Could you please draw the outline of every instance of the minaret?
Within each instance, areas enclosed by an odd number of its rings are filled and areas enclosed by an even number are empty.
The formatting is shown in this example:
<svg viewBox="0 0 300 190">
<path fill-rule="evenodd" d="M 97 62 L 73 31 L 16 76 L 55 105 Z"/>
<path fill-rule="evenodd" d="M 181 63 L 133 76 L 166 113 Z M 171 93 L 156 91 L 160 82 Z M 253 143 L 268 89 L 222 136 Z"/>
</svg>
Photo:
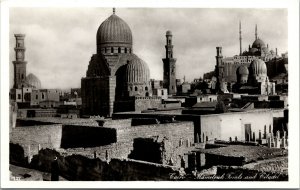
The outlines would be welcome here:
<svg viewBox="0 0 300 190">
<path fill-rule="evenodd" d="M 259 39 L 258 38 L 257 31 L 257 25 L 256 23 L 255 30 L 255 40 Z"/>
<path fill-rule="evenodd" d="M 240 48 L 240 57 L 242 54 L 242 37 L 241 24 L 241 20 L 239 23 L 239 34 Z"/>
<path fill-rule="evenodd" d="M 14 48 L 16 61 L 13 61 L 14 67 L 14 88 L 22 88 L 23 85 L 26 79 L 26 66 L 27 62 L 25 60 L 25 50 L 26 50 L 24 42 L 25 34 L 15 34 L 16 42 L 16 47 Z"/>
<path fill-rule="evenodd" d="M 172 39 L 172 35 L 171 31 L 167 31 L 166 34 L 166 43 L 165 47 L 166 51 L 166 58 L 162 59 L 163 61 L 164 66 L 163 73 L 164 71 L 163 86 L 164 88 L 168 89 L 168 94 L 173 95 L 175 95 L 177 91 L 176 88 L 176 64 L 175 66 L 176 60 L 177 59 L 173 58 L 173 50 Z"/>
<path fill-rule="evenodd" d="M 216 59 L 216 63 L 215 74 L 217 79 L 216 88 L 216 92 L 220 92 L 221 90 L 221 86 L 222 76 L 221 74 L 222 70 L 220 68 L 222 61 L 223 56 L 222 55 L 222 47 L 216 47 L 217 52 Z"/>
</svg>

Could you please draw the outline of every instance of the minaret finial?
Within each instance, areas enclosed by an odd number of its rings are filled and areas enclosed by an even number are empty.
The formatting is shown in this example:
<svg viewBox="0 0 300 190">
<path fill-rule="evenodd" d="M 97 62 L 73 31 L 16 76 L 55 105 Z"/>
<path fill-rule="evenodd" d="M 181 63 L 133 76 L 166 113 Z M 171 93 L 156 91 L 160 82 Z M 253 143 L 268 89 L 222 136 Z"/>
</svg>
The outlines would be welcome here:
<svg viewBox="0 0 300 190">
<path fill-rule="evenodd" d="M 258 39 L 257 32 L 257 25 L 256 23 L 255 30 L 255 40 Z"/>
<path fill-rule="evenodd" d="M 113 14 L 115 14 L 116 8 L 113 8 Z"/>
</svg>

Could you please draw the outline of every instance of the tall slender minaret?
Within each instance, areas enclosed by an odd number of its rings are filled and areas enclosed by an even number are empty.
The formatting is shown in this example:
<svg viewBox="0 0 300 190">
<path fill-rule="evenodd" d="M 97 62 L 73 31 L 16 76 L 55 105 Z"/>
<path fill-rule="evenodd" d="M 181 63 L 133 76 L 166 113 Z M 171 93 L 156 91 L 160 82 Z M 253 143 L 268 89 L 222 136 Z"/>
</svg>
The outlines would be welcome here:
<svg viewBox="0 0 300 190">
<path fill-rule="evenodd" d="M 221 91 L 221 84 L 223 76 L 222 75 L 223 69 L 221 67 L 223 57 L 222 54 L 222 47 L 216 47 L 217 55 L 216 54 L 216 59 L 215 74 L 217 79 L 216 86 L 216 91 L 217 93 Z"/>
<path fill-rule="evenodd" d="M 257 25 L 256 23 L 255 30 L 255 40 L 259 39 L 258 38 L 257 31 Z"/>
<path fill-rule="evenodd" d="M 176 64 L 175 66 L 176 60 L 177 59 L 173 58 L 173 50 L 172 39 L 172 35 L 171 31 L 167 31 L 166 34 L 166 43 L 165 47 L 166 51 L 166 58 L 163 59 L 164 66 L 163 67 L 164 76 L 163 81 L 163 87 L 167 89 L 168 89 L 168 94 L 173 95 L 174 95 L 177 93 L 176 84 Z"/>
<path fill-rule="evenodd" d="M 24 42 L 25 34 L 15 34 L 16 42 L 16 47 L 14 48 L 16 61 L 13 61 L 14 67 L 14 88 L 22 88 L 22 86 L 24 83 L 26 79 L 26 66 L 27 62 L 25 60 L 25 50 L 26 50 Z"/>
<path fill-rule="evenodd" d="M 242 36 L 241 25 L 241 21 L 239 21 L 239 34 L 240 48 L 240 57 L 242 54 Z"/>
</svg>

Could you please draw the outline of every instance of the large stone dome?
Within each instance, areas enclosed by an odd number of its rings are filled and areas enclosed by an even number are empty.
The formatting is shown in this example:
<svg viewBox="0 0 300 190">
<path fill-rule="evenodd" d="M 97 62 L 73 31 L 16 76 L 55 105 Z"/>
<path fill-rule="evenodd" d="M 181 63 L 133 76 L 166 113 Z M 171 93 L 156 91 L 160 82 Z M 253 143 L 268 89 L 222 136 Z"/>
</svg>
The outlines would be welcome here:
<svg viewBox="0 0 300 190">
<path fill-rule="evenodd" d="M 267 69 L 266 65 L 264 61 L 260 59 L 255 59 L 255 61 L 254 59 L 250 65 L 251 71 L 252 69 L 252 74 L 257 76 L 264 75 L 266 76 L 267 74 Z"/>
<path fill-rule="evenodd" d="M 34 74 L 30 73 L 26 78 L 26 83 L 32 87 L 38 89 L 42 88 L 41 87 L 41 82 Z"/>
<path fill-rule="evenodd" d="M 253 48 L 257 48 L 257 49 L 266 47 L 265 43 L 263 42 L 264 41 L 258 38 L 253 42 L 252 47 Z"/>
<path fill-rule="evenodd" d="M 102 23 L 98 29 L 96 39 L 97 37 L 97 44 L 98 52 L 102 50 L 104 49 L 102 48 L 112 48 L 112 47 L 117 49 L 119 48 L 123 48 L 121 49 L 127 48 L 131 49 L 132 47 L 132 33 L 130 28 L 126 22 L 119 17 L 114 13 Z"/>
<path fill-rule="evenodd" d="M 127 83 L 142 84 L 148 84 L 150 80 L 149 81 L 150 75 L 150 71 L 148 65 L 142 60 L 136 56 L 135 58 L 134 58 L 130 61 L 129 62 L 126 67 L 126 81 Z"/>
</svg>

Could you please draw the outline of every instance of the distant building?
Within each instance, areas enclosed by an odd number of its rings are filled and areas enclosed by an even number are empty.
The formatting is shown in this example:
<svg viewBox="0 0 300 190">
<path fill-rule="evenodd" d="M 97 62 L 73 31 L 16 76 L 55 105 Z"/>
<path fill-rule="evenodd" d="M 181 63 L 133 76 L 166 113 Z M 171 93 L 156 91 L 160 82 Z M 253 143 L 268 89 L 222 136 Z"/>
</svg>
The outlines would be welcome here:
<svg viewBox="0 0 300 190">
<path fill-rule="evenodd" d="M 285 78 L 288 73 L 287 66 L 288 68 L 288 58 L 287 53 L 280 57 L 277 52 L 277 47 L 274 52 L 274 50 L 270 50 L 269 46 L 263 40 L 258 37 L 257 28 L 256 25 L 255 32 L 255 39 L 251 47 L 249 44 L 248 51 L 242 52 L 242 38 L 241 23 L 239 32 L 240 38 L 240 51 L 239 55 L 236 55 L 232 57 L 222 57 L 222 47 L 218 47 L 216 59 L 217 59 L 216 68 L 214 72 L 205 73 L 203 77 L 206 79 L 211 79 L 213 73 L 217 78 L 217 88 L 221 88 L 223 83 L 223 87 L 226 86 L 228 91 L 232 91 L 232 85 L 238 82 L 238 76 L 237 74 L 238 70 L 241 66 L 249 68 L 253 61 L 260 60 L 264 62 L 266 66 L 267 74 L 269 82 L 276 82 L 281 80 L 286 81 Z M 283 72 L 286 75 L 282 75 Z"/>
</svg>

